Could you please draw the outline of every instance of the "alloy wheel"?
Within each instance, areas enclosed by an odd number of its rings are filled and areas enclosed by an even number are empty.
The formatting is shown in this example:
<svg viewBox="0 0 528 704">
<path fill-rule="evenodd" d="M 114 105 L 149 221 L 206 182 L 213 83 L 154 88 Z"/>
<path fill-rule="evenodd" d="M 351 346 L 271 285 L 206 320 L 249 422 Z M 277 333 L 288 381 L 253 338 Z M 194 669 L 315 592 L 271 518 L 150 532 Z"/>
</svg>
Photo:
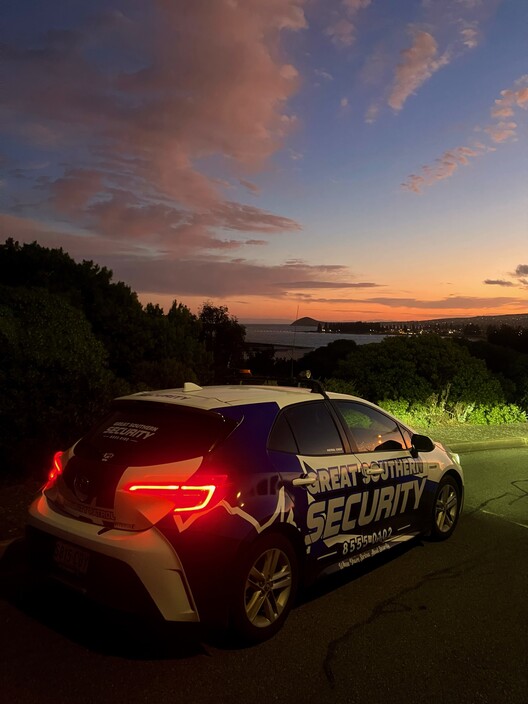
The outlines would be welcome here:
<svg viewBox="0 0 528 704">
<path fill-rule="evenodd" d="M 435 512 L 435 520 L 437 529 L 441 533 L 446 533 L 450 531 L 456 521 L 458 510 L 458 497 L 455 489 L 451 484 L 447 483 L 441 489 L 436 499 Z"/>
<path fill-rule="evenodd" d="M 278 548 L 271 548 L 261 554 L 252 566 L 247 577 L 245 588 L 244 603 L 247 617 L 253 626 L 262 628 L 267 627 L 274 623 L 280 616 L 288 603 L 292 586 L 292 568 L 287 554 Z"/>
</svg>

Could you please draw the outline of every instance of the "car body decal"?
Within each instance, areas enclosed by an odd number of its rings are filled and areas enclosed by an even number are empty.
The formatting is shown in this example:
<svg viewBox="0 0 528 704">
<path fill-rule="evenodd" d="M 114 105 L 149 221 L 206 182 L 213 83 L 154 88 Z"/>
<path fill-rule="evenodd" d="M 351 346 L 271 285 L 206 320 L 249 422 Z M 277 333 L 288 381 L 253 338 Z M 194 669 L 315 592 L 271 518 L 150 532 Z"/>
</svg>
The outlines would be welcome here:
<svg viewBox="0 0 528 704">
<path fill-rule="evenodd" d="M 257 533 L 261 533 L 272 525 L 277 521 L 281 523 L 285 522 L 297 527 L 294 518 L 292 509 L 286 510 L 286 498 L 284 486 L 278 491 L 277 504 L 273 513 L 268 520 L 261 524 L 256 518 L 244 510 L 239 506 L 232 506 L 229 502 L 224 499 L 220 503 L 208 510 L 193 514 L 184 519 L 181 515 L 173 514 L 174 521 L 180 533 L 184 532 L 197 520 L 211 511 L 221 507 L 231 516 L 238 516 L 252 525 Z"/>
</svg>

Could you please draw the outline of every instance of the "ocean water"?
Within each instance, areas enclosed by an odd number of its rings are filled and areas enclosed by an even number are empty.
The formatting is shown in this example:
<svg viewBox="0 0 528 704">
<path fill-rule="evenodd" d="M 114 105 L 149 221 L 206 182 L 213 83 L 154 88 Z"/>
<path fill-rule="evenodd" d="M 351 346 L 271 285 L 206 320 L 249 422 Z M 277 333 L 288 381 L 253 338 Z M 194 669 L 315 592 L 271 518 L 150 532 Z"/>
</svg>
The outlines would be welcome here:
<svg viewBox="0 0 528 704">
<path fill-rule="evenodd" d="M 293 326 L 274 324 L 246 324 L 246 342 L 273 344 L 282 348 L 301 348 L 306 351 L 325 346 L 334 341 L 342 339 L 352 340 L 359 345 L 383 341 L 386 336 L 380 335 L 325 333 L 319 333 L 312 327 Z"/>
</svg>

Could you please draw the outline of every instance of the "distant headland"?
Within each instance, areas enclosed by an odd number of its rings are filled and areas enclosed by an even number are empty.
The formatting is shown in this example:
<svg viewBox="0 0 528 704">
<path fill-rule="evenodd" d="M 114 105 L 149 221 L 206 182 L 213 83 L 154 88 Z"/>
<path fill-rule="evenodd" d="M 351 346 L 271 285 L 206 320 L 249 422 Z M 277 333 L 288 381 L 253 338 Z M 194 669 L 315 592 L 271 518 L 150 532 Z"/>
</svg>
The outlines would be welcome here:
<svg viewBox="0 0 528 704">
<path fill-rule="evenodd" d="M 485 334 L 489 327 L 498 327 L 505 325 L 516 328 L 528 328 L 528 313 L 523 314 L 514 314 L 482 316 L 444 318 L 418 321 L 370 322 L 366 321 L 336 322 L 321 321 L 308 317 L 303 317 L 294 321 L 290 326 L 301 327 L 309 327 L 318 332 L 323 333 L 364 334 L 410 334 L 437 333 L 444 335 L 449 334 L 462 334 L 469 337 L 478 337 Z"/>
<path fill-rule="evenodd" d="M 292 326 L 315 327 L 317 328 L 321 324 L 321 321 L 316 320 L 310 317 L 303 317 L 291 323 Z"/>
</svg>

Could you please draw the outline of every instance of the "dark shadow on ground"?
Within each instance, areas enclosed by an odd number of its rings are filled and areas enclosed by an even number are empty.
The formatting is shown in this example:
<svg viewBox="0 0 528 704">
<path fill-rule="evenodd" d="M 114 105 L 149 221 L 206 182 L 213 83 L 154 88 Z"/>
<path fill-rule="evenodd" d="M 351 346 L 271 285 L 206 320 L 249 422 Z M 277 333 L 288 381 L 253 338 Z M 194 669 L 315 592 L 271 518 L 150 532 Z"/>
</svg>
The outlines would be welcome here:
<svg viewBox="0 0 528 704">
<path fill-rule="evenodd" d="M 422 538 L 416 537 L 392 548 L 384 552 L 369 558 L 357 565 L 351 566 L 322 578 L 304 588 L 297 599 L 297 608 L 303 605 L 311 602 L 354 582 L 364 576 L 390 563 L 411 550 L 423 547 L 424 543 Z"/>
<path fill-rule="evenodd" d="M 24 541 L 20 538 L 9 546 L 0 561 L 0 596 L 27 616 L 81 646 L 101 654 L 117 656 L 132 660 L 150 660 L 179 659 L 209 654 L 203 643 L 205 630 L 198 624 L 170 624 L 163 621 L 147 620 L 136 615 L 118 611 L 92 601 L 54 581 L 41 579 L 29 569 Z"/>
<path fill-rule="evenodd" d="M 208 646 L 221 650 L 236 650 L 248 647 L 224 631 L 207 628 L 199 624 L 185 624 L 148 620 L 137 615 L 115 610 L 90 600 L 57 582 L 38 579 L 28 567 L 24 539 L 19 539 L 9 546 L 0 562 L 0 596 L 27 616 L 81 646 L 101 654 L 117 656 L 132 660 L 151 660 L 180 659 L 203 655 L 210 656 Z M 351 583 L 389 563 L 411 550 L 424 548 L 421 538 L 415 538 L 369 559 L 357 565 L 325 577 L 304 588 L 298 596 L 295 609 L 301 608 L 318 599 Z"/>
</svg>

